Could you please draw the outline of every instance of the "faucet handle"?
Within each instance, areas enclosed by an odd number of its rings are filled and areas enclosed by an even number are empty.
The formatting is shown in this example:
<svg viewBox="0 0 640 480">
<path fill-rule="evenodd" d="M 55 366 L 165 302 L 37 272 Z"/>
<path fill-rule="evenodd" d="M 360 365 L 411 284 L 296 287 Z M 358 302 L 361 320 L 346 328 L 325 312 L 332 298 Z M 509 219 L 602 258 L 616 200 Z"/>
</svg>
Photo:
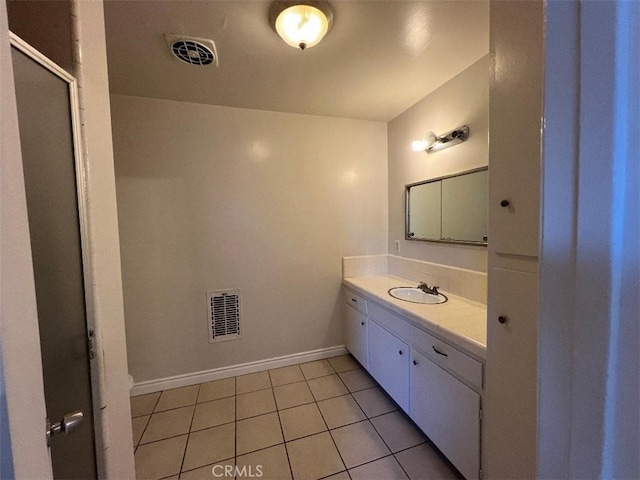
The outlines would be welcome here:
<svg viewBox="0 0 640 480">
<path fill-rule="evenodd" d="M 441 287 L 439 287 L 434 285 L 431 289 L 434 295 L 438 295 L 439 294 L 438 289 L 439 288 Z"/>
</svg>

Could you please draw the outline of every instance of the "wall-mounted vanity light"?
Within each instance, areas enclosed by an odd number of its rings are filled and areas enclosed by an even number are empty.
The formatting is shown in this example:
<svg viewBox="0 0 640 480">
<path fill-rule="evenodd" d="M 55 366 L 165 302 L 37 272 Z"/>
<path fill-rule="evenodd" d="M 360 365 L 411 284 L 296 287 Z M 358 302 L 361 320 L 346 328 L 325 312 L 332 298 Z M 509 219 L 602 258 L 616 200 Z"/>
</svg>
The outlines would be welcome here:
<svg viewBox="0 0 640 480">
<path fill-rule="evenodd" d="M 290 46 L 304 50 L 317 45 L 331 28 L 333 21 L 333 13 L 326 0 L 299 0 L 297 1 L 277 1 L 272 4 L 270 14 L 272 26 L 284 41 Z"/>
<path fill-rule="evenodd" d="M 426 133 L 422 140 L 412 142 L 412 150 L 417 152 L 422 151 L 429 153 L 441 150 L 460 143 L 468 139 L 469 135 L 469 126 L 464 125 L 438 137 L 432 130 Z"/>
</svg>

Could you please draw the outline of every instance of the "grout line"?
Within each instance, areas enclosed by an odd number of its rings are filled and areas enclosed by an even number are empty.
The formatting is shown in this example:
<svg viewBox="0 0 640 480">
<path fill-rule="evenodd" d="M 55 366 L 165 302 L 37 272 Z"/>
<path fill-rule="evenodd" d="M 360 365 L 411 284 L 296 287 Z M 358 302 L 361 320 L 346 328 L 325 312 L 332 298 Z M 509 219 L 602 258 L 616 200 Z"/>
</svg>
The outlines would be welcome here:
<svg viewBox="0 0 640 480">
<path fill-rule="evenodd" d="M 340 451 L 330 430 L 318 405 L 316 401 L 316 407 L 320 411 L 321 417 L 326 427 L 333 444 L 336 450 L 337 451 L 343 465 L 349 476 L 347 467 L 341 452 Z"/>
<path fill-rule="evenodd" d="M 289 471 L 292 479 L 294 479 L 291 462 L 287 446 L 287 442 L 284 434 L 284 430 L 282 424 L 282 422 L 279 411 L 275 411 L 278 418 L 278 422 L 280 427 L 281 432 L 283 441 L 283 446 L 285 450 L 285 455 L 286 455 L 289 468 Z M 274 396 L 275 398 L 275 393 Z"/>
<path fill-rule="evenodd" d="M 237 465 L 238 447 L 238 420 L 237 415 L 238 417 L 237 399 L 238 395 L 237 394 L 237 377 L 233 377 L 234 381 L 234 440 L 234 452 L 233 463 L 235 467 Z"/>
<path fill-rule="evenodd" d="M 193 407 L 193 411 L 192 416 L 187 435 L 187 440 L 186 440 L 182 458 L 178 474 L 180 476 L 183 468 L 186 457 L 187 448 L 188 448 L 191 435 L 191 428 L 193 424 L 193 420 L 195 416 L 195 413 L 197 405 L 197 400 L 199 396 L 200 390 L 202 384 L 198 384 L 198 390 L 196 394 L 195 403 Z"/>
<path fill-rule="evenodd" d="M 137 442 L 134 446 L 134 455 L 137 448 L 140 445 L 146 431 L 150 423 L 152 415 L 150 413 L 146 423 L 140 436 L 140 437 Z M 139 418 L 141 417 L 137 417 L 135 418 Z"/>
</svg>

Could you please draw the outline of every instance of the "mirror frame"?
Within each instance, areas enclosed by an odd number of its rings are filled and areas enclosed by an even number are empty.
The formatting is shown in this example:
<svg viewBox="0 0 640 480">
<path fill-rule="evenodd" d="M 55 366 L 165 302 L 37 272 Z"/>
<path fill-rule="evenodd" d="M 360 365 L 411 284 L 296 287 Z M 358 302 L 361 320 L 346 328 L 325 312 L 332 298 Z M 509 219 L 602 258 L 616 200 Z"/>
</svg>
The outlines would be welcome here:
<svg viewBox="0 0 640 480">
<path fill-rule="evenodd" d="M 457 173 L 434 178 L 405 185 L 405 240 L 420 241 L 438 243 L 464 245 L 487 247 L 488 241 L 450 240 L 435 239 L 417 238 L 410 236 L 410 212 L 409 208 L 410 194 L 410 188 L 447 179 L 483 171 L 488 171 L 488 165 Z"/>
</svg>

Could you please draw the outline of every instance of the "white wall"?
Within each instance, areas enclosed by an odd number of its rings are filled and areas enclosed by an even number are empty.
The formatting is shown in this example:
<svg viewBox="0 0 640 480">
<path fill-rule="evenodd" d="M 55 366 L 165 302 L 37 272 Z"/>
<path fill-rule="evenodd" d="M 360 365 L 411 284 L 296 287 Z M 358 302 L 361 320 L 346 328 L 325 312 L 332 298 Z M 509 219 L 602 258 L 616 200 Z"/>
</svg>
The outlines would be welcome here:
<svg viewBox="0 0 640 480">
<path fill-rule="evenodd" d="M 407 184 L 488 165 L 489 56 L 485 56 L 406 111 L 388 124 L 389 222 L 388 253 L 406 257 L 485 272 L 487 268 L 487 252 L 485 247 L 450 245 L 404 240 L 404 189 Z M 470 127 L 470 137 L 466 142 L 436 153 L 412 152 L 411 141 L 420 140 L 427 131 L 433 131 L 439 135 L 465 124 Z M 395 252 L 395 240 L 400 240 L 400 252 Z"/>
<path fill-rule="evenodd" d="M 341 256 L 385 253 L 387 234 L 387 139 L 385 123 L 279 113 L 113 95 L 112 108 L 129 367 L 136 382 L 189 373 L 343 344 L 340 314 Z M 242 288 L 243 340 L 208 344 L 206 290 Z"/>
</svg>

